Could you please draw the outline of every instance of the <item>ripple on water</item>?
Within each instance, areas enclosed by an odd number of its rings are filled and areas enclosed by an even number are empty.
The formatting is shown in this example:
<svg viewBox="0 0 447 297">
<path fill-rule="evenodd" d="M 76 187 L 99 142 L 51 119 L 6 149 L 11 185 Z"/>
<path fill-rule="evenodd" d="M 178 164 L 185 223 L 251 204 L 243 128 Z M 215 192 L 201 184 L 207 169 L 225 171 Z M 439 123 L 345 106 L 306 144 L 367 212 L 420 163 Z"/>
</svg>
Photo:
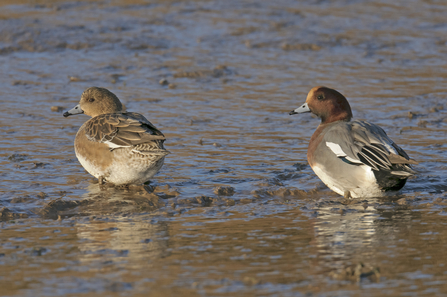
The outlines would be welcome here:
<svg viewBox="0 0 447 297">
<path fill-rule="evenodd" d="M 99 3 L 55 1 L 33 4 L 23 1 L 2 1 L 0 12 L 1 115 L 0 128 L 0 284 L 5 295 L 60 295 L 98 292 L 105 294 L 148 292 L 154 295 L 251 295 L 392 296 L 422 294 L 445 295 L 445 231 L 447 204 L 445 192 L 447 107 L 445 34 L 447 6 L 443 2 L 417 0 L 388 3 L 381 1 L 278 1 L 274 2 L 220 1 L 164 2 L 131 0 Z M 334 87 L 347 96 L 356 118 L 367 119 L 383 127 L 391 138 L 421 164 L 414 167 L 417 172 L 399 195 L 377 199 L 346 200 L 327 189 L 314 174 L 305 160 L 308 142 L 319 121 L 310 115 L 288 116 L 288 112 L 304 103 L 308 90 L 315 85 Z M 100 187 L 76 160 L 72 142 L 86 115 L 65 119 L 60 112 L 76 105 L 83 90 L 93 85 L 105 87 L 117 94 L 131 111 L 139 111 L 164 132 L 169 155 L 163 168 L 149 186 L 122 188 Z"/>
</svg>

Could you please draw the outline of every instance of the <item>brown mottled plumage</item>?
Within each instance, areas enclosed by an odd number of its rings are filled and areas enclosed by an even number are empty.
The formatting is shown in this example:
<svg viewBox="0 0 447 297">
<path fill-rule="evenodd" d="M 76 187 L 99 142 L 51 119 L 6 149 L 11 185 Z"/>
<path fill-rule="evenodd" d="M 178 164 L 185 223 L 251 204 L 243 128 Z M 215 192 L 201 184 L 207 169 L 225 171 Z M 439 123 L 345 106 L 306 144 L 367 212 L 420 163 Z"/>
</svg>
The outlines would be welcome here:
<svg viewBox="0 0 447 297">
<path fill-rule="evenodd" d="M 78 105 L 64 114 L 65 117 L 75 114 L 84 113 L 92 118 L 81 126 L 75 138 L 75 151 L 79 161 L 88 172 L 99 179 L 101 184 L 104 180 L 117 185 L 126 184 L 137 184 L 146 182 L 159 171 L 163 164 L 164 158 L 169 152 L 165 150 L 163 145 L 165 138 L 161 131 L 140 114 L 126 111 L 124 106 L 113 93 L 104 88 L 92 87 L 85 90 Z"/>
</svg>

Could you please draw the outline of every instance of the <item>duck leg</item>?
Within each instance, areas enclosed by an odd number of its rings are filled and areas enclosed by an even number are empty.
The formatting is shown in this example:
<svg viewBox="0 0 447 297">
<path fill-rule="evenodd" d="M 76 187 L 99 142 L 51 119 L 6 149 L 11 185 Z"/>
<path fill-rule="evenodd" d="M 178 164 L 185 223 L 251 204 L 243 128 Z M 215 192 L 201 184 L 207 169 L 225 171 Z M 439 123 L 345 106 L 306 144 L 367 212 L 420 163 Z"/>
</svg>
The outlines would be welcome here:
<svg viewBox="0 0 447 297">
<path fill-rule="evenodd" d="M 345 191 L 344 194 L 344 198 L 347 199 L 352 199 L 352 197 L 350 191 Z"/>
</svg>

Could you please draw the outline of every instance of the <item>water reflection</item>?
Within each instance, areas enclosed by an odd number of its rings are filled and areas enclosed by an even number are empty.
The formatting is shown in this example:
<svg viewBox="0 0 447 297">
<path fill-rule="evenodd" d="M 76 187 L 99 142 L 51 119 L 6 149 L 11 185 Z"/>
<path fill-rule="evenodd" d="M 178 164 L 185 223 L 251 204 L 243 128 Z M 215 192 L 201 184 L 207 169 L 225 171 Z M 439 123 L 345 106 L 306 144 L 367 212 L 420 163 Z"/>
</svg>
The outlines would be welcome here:
<svg viewBox="0 0 447 297">
<path fill-rule="evenodd" d="M 332 271 L 329 275 L 334 279 L 349 281 L 362 281 L 362 279 L 353 277 L 353 270 L 359 264 L 369 269 L 363 271 L 365 276 L 372 277 L 363 280 L 387 282 L 406 282 L 406 277 L 398 274 L 406 271 L 414 271 L 413 276 L 419 275 L 423 278 L 424 273 L 429 273 L 431 280 L 437 279 L 435 271 L 443 275 L 444 265 L 438 260 L 446 256 L 445 250 L 431 251 L 429 256 L 425 254 L 427 250 L 427 241 L 439 240 L 445 233 L 443 226 L 446 222 L 440 215 L 430 216 L 431 211 L 424 208 L 428 205 L 416 206 L 417 198 L 409 203 L 401 200 L 387 200 L 367 201 L 353 205 L 336 207 L 332 205 L 319 207 L 315 216 L 316 264 L 324 272 Z M 375 274 L 367 273 L 372 270 Z"/>
<path fill-rule="evenodd" d="M 102 289 L 112 292 L 118 287 L 122 290 L 163 291 L 175 292 L 179 287 L 201 294 L 214 294 L 218 292 L 256 292 L 263 289 L 278 293 L 282 290 L 304 290 L 309 293 L 328 292 L 360 282 L 363 286 L 381 284 L 370 289 L 391 288 L 395 294 L 407 293 L 415 282 L 421 289 L 428 286 L 440 293 L 444 277 L 446 249 L 439 249 L 439 244 L 447 234 L 444 227 L 447 223 L 443 216 L 422 204 L 410 203 L 406 205 L 383 199 L 346 205 L 330 199 L 315 200 L 315 208 L 309 209 L 309 201 L 290 200 L 286 201 L 274 199 L 265 204 L 252 203 L 217 207 L 192 207 L 156 214 L 92 216 L 81 219 L 65 219 L 60 222 L 50 221 L 30 225 L 26 223 L 4 225 L 2 233 L 7 240 L 2 242 L 0 249 L 3 277 L 17 270 L 17 262 L 28 261 L 34 268 L 23 272 L 25 277 L 41 284 L 46 283 L 52 288 L 64 291 L 73 281 L 64 276 L 75 270 L 78 276 L 76 292 L 88 290 L 94 280 Z M 44 277 L 40 274 L 42 270 L 48 271 Z M 440 208 L 445 202 L 438 201 Z M 15 276 L 7 277 L 19 281 Z M 92 273 L 97 275 L 90 279 Z"/>
<path fill-rule="evenodd" d="M 0 209 L 7 208 L 13 215 L 0 222 L 0 289 L 2 295 L 133 294 L 170 295 L 279 295 L 283 296 L 386 295 L 445 295 L 445 230 L 447 207 L 445 200 L 447 107 L 446 100 L 445 18 L 447 6 L 439 1 L 414 0 L 409 3 L 374 1 L 282 1 L 250 3 L 246 1 L 153 1 L 127 0 L 100 3 L 88 1 L 39 3 L 3 1 L 1 5 L 0 70 Z M 317 84 L 339 89 L 351 101 L 355 119 L 366 119 L 384 128 L 390 137 L 419 162 L 417 177 L 408 181 L 400 198 L 343 204 L 339 197 L 326 189 L 306 164 L 306 148 L 318 121 L 310 116 L 292 120 L 287 114 Z M 121 97 L 129 110 L 143 113 L 165 133 L 171 154 L 152 185 L 160 188 L 155 194 L 141 189 L 100 189 L 77 162 L 73 148 L 74 136 L 85 119 L 81 117 L 67 123 L 58 110 L 79 101 L 82 90 L 93 85 L 106 87 Z M 346 277 L 351 270 L 355 272 L 360 262 L 368 269 L 380 268 L 380 279 Z M 216 194 L 216 186 L 233 187 L 233 197 Z M 166 79 L 174 86 L 160 85 L 160 80 Z M 20 214 L 30 218 L 20 221 Z"/>
<path fill-rule="evenodd" d="M 126 261 L 126 269 L 141 269 L 148 266 L 148 261 L 164 258 L 170 256 L 169 245 L 169 222 L 159 222 L 155 219 L 149 221 L 137 222 L 131 222 L 124 220 L 111 222 L 103 221 L 94 221 L 87 223 L 82 223 L 76 224 L 78 241 L 79 239 L 80 260 L 91 265 L 96 265 L 90 262 L 99 261 L 101 264 Z"/>
</svg>

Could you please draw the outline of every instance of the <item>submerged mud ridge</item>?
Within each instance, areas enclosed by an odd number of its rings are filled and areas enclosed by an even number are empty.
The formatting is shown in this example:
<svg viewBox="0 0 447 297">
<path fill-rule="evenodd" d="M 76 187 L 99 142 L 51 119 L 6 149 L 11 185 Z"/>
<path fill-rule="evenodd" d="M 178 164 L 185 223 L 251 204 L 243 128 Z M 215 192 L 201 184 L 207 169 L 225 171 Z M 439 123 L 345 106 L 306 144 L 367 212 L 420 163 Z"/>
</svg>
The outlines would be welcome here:
<svg viewBox="0 0 447 297">
<path fill-rule="evenodd" d="M 45 204 L 42 208 L 34 212 L 45 218 L 60 219 L 67 216 L 82 215 L 93 213 L 135 213 L 153 211 L 165 206 L 167 204 L 162 200 L 180 195 L 177 191 L 169 189 L 168 186 L 162 187 L 133 186 L 127 187 L 107 188 L 107 185 L 100 188 L 95 193 L 91 192 L 86 199 L 78 200 L 70 200 L 61 198 L 55 199 Z M 114 194 L 120 195 L 120 199 L 110 199 Z"/>
<path fill-rule="evenodd" d="M 127 295 L 137 294 L 168 295 L 394 296 L 431 294 L 438 297 L 447 294 L 445 231 L 447 208 L 446 183 L 447 79 L 446 23 L 447 5 L 439 1 L 315 1 L 311 0 L 263 2 L 233 1 L 100 1 L 2 2 L 0 9 L 0 116 L 0 296 L 39 296 L 76 294 Z M 310 115 L 288 116 L 289 111 L 303 104 L 309 89 L 321 84 L 338 90 L 348 98 L 355 119 L 365 119 L 379 126 L 420 165 L 413 166 L 418 176 L 410 178 L 400 194 L 383 198 L 346 200 L 326 188 L 307 165 L 307 144 L 320 121 Z M 104 87 L 115 93 L 130 111 L 141 113 L 164 133 L 169 154 L 162 169 L 147 186 L 113 187 L 107 184 L 101 187 L 82 167 L 74 154 L 73 141 L 86 116 L 64 119 L 61 113 L 77 104 L 84 89 L 92 86 Z"/>
</svg>

